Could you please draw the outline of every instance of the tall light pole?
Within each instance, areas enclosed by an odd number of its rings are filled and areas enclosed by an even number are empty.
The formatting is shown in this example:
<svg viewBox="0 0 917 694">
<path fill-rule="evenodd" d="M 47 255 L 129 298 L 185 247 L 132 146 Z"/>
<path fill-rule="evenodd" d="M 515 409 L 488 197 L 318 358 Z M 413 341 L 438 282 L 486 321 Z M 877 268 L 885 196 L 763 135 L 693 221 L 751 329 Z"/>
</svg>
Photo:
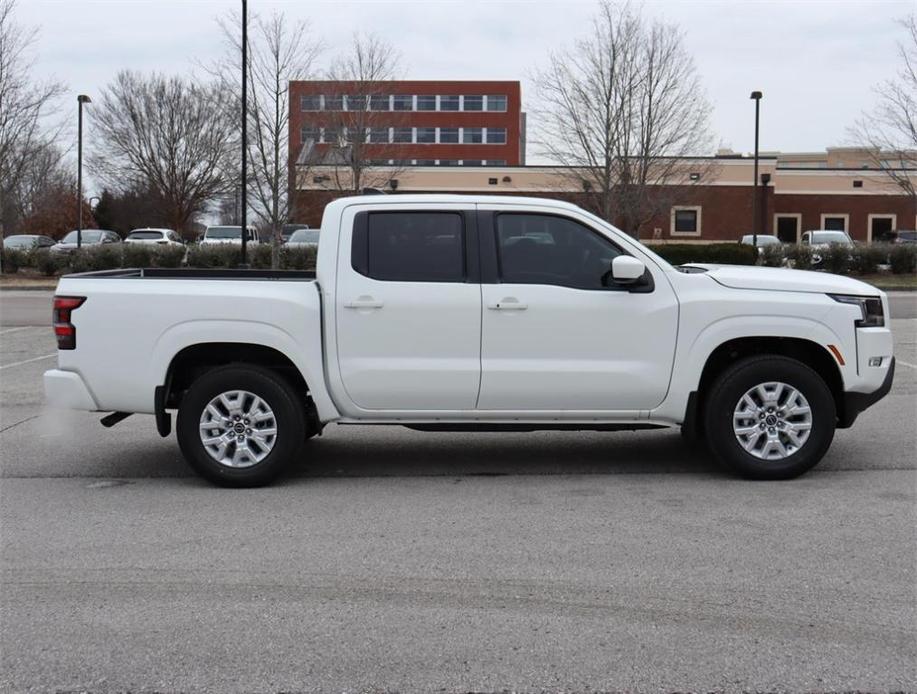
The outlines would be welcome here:
<svg viewBox="0 0 917 694">
<path fill-rule="evenodd" d="M 752 220 L 753 224 L 753 238 L 752 243 L 754 248 L 757 248 L 758 222 L 757 208 L 758 200 L 758 175 L 759 153 L 759 123 L 760 101 L 763 96 L 762 91 L 753 91 L 749 97 L 755 101 L 755 125 L 754 148 L 753 198 Z"/>
<path fill-rule="evenodd" d="M 78 104 L 78 201 L 77 249 L 81 249 L 81 235 L 83 223 L 82 192 L 82 143 L 83 105 L 92 102 L 88 95 L 81 94 L 77 96 Z"/>
<path fill-rule="evenodd" d="M 242 64 L 242 87 L 241 91 L 242 107 L 241 116 L 242 120 L 241 145 L 242 152 L 241 171 L 241 193 L 240 198 L 242 235 L 241 258 L 240 267 L 248 268 L 247 257 L 247 130 L 247 74 L 248 70 L 247 59 L 247 0 L 242 0 L 242 44 L 241 48 Z"/>
</svg>

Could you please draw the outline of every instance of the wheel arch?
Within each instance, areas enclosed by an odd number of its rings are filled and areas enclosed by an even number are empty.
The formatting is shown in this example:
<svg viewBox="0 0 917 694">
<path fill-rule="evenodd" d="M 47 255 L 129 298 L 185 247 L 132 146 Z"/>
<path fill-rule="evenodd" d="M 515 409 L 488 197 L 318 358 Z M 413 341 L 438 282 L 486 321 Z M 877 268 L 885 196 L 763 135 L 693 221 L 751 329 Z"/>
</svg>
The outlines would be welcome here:
<svg viewBox="0 0 917 694">
<path fill-rule="evenodd" d="M 708 356 L 704 364 L 696 390 L 690 393 L 685 421 L 689 435 L 703 436 L 702 425 L 705 399 L 717 377 L 735 362 L 746 357 L 766 355 L 783 356 L 797 360 L 813 369 L 826 383 L 835 402 L 840 427 L 846 420 L 844 409 L 844 388 L 842 375 L 835 358 L 827 347 L 808 339 L 796 337 L 746 336 L 728 340 L 717 346 Z"/>
<path fill-rule="evenodd" d="M 165 409 L 178 408 L 184 395 L 193 382 L 203 374 L 215 368 L 232 364 L 258 365 L 267 368 L 281 376 L 302 397 L 309 425 L 320 429 L 321 425 L 309 385 L 303 373 L 291 359 L 278 349 L 263 344 L 236 342 L 205 342 L 187 346 L 177 352 L 168 365 L 162 386 L 156 388 L 157 419 L 163 417 Z"/>
</svg>

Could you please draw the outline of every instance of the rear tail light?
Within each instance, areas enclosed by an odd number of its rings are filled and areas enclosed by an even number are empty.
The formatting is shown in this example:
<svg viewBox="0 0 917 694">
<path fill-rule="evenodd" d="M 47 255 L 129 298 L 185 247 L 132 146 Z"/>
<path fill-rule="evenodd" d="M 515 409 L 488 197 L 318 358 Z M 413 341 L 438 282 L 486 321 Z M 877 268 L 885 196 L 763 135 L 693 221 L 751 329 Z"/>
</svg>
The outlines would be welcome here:
<svg viewBox="0 0 917 694">
<path fill-rule="evenodd" d="M 53 300 L 53 308 L 52 319 L 53 327 L 57 340 L 59 350 L 73 350 L 76 346 L 76 328 L 71 322 L 71 313 L 85 302 L 86 297 L 55 296 Z"/>
</svg>

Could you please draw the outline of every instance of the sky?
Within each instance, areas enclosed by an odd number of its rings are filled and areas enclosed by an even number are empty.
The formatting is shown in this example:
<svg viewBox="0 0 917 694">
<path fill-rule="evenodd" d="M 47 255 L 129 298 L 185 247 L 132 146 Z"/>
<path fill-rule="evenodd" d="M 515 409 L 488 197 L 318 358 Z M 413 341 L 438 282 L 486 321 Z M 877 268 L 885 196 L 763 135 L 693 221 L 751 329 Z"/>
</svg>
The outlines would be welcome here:
<svg viewBox="0 0 917 694">
<path fill-rule="evenodd" d="M 817 151 L 847 143 L 846 129 L 874 103 L 873 86 L 893 75 L 898 66 L 896 42 L 904 36 L 896 21 L 917 8 L 916 0 L 733 0 L 645 0 L 644 13 L 679 25 L 713 108 L 712 127 L 717 145 L 743 152 L 754 150 L 754 106 L 749 97 L 751 90 L 762 90 L 760 147 L 762 151 Z M 403 77 L 410 79 L 521 79 L 524 109 L 538 106 L 531 76 L 553 50 L 564 48 L 589 31 L 596 4 L 587 0 L 428 0 L 424 2 L 379 0 L 249 0 L 249 13 L 281 10 L 291 19 L 307 19 L 327 47 L 321 59 L 324 65 L 345 48 L 353 31 L 374 32 L 401 51 Z M 64 81 L 69 90 L 60 107 L 75 110 L 77 93 L 95 94 L 122 69 L 189 75 L 220 54 L 221 44 L 214 19 L 241 6 L 240 0 L 18 0 L 17 21 L 40 29 L 35 46 L 37 75 Z"/>
</svg>

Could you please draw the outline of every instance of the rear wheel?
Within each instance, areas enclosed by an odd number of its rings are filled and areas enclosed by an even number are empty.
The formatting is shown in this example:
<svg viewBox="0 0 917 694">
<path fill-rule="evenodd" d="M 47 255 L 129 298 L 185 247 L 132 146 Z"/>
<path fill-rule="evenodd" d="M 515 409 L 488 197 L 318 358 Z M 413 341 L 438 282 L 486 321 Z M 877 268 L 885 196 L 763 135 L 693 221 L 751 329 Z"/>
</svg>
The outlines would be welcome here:
<svg viewBox="0 0 917 694">
<path fill-rule="evenodd" d="M 209 371 L 194 381 L 180 404 L 177 422 L 177 436 L 180 447 L 187 461 L 200 475 L 213 482 L 224 486 L 249 487 L 264 485 L 276 477 L 301 451 L 306 425 L 304 409 L 297 395 L 286 381 L 270 370 L 257 366 L 229 365 Z"/>
<path fill-rule="evenodd" d="M 704 413 L 705 429 L 711 449 L 719 460 L 742 476 L 757 479 L 788 479 L 804 473 L 819 462 L 831 444 L 836 426 L 836 411 L 834 399 L 826 383 L 814 370 L 796 360 L 779 356 L 750 357 L 735 363 L 716 380 L 709 394 Z"/>
</svg>

